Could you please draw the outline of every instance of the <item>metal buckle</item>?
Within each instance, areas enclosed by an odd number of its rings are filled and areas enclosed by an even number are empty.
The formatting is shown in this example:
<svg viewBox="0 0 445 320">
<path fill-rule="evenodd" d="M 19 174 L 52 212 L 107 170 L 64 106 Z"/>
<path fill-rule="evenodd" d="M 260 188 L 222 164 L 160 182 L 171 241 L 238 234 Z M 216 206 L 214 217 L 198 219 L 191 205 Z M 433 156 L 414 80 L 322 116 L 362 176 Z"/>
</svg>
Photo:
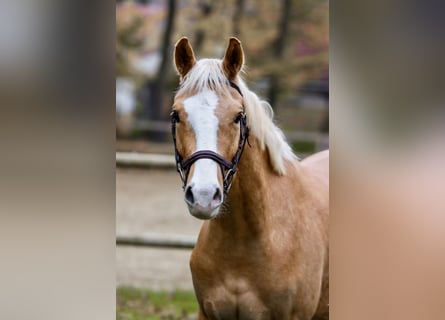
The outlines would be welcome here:
<svg viewBox="0 0 445 320">
<path fill-rule="evenodd" d="M 182 168 L 179 162 L 177 162 L 177 164 L 176 168 L 178 173 L 179 173 L 181 180 L 183 183 L 183 184 L 182 188 L 185 189 L 186 180 L 185 179 Z"/>
<path fill-rule="evenodd" d="M 233 180 L 233 175 L 235 174 L 235 170 L 234 170 L 231 168 L 230 168 L 225 175 L 224 180 L 224 192 L 227 194 L 231 187 Z"/>
</svg>

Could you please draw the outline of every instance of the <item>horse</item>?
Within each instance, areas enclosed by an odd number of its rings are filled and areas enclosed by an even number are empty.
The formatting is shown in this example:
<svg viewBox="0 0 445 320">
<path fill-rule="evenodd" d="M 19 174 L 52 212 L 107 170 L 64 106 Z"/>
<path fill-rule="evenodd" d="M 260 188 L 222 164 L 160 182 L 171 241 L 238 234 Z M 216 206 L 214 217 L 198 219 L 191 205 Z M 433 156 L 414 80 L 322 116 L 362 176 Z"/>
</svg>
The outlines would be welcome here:
<svg viewBox="0 0 445 320">
<path fill-rule="evenodd" d="M 190 259 L 192 280 L 199 307 L 198 319 L 281 319 L 305 320 L 329 318 L 328 284 L 329 257 L 328 234 L 329 194 L 329 150 L 322 151 L 301 161 L 293 152 L 287 143 L 281 130 L 274 124 L 272 108 L 247 87 L 240 75 L 244 65 L 244 53 L 239 39 L 230 38 L 223 59 L 196 59 L 188 39 L 184 36 L 174 46 L 174 61 L 180 83 L 174 98 L 171 116 L 173 138 L 177 168 L 183 184 L 184 198 L 190 214 L 204 221 Z"/>
</svg>

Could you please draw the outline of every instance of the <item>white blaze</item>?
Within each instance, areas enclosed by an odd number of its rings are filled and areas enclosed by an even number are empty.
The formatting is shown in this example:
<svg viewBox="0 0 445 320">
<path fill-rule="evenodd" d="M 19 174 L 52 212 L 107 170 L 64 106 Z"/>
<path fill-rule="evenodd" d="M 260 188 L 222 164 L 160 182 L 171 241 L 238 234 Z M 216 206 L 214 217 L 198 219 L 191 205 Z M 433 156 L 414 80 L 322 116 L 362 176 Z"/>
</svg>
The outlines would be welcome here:
<svg viewBox="0 0 445 320">
<path fill-rule="evenodd" d="M 188 116 L 188 119 L 195 133 L 196 145 L 196 151 L 205 150 L 210 150 L 217 153 L 217 142 L 218 120 L 214 112 L 218 104 L 218 97 L 213 91 L 205 90 L 196 95 L 188 98 L 184 101 L 184 108 Z M 218 172 L 219 168 L 217 163 L 210 159 L 199 159 L 194 164 L 194 173 L 192 178 L 189 182 L 195 190 L 198 189 L 202 199 L 196 199 L 205 202 L 209 201 L 205 198 L 212 198 L 213 194 L 209 194 L 218 183 Z M 206 203 L 201 203 L 201 205 L 206 205 Z"/>
</svg>

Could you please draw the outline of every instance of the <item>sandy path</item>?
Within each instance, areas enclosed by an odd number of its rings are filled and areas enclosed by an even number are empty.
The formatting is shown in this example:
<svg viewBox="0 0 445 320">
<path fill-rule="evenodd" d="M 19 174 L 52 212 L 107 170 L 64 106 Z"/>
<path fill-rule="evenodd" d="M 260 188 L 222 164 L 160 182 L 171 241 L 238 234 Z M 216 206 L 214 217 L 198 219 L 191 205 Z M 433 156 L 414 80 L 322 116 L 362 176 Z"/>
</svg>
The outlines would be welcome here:
<svg viewBox="0 0 445 320">
<path fill-rule="evenodd" d="M 117 168 L 116 173 L 116 233 L 132 234 L 136 235 L 146 233 L 162 233 L 197 236 L 202 222 L 190 216 L 182 199 L 183 195 L 180 186 L 180 180 L 175 171 L 157 170 L 125 169 Z M 118 286 L 127 285 L 157 289 L 192 289 L 192 285 L 188 263 L 190 250 L 155 249 L 147 248 L 117 247 L 116 252 L 116 280 Z"/>
</svg>

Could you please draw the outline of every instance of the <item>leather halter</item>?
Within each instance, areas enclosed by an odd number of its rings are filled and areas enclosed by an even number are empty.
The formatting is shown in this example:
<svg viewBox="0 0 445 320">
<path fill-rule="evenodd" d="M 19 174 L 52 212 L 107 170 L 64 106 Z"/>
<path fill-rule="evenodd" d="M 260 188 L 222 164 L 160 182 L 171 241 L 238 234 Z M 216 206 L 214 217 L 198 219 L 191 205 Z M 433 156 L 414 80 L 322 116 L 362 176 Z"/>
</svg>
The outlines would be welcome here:
<svg viewBox="0 0 445 320">
<path fill-rule="evenodd" d="M 223 180 L 224 193 L 227 194 L 232 184 L 234 174 L 236 173 L 238 164 L 245 146 L 246 142 L 250 145 L 248 140 L 249 134 L 249 130 L 247 123 L 246 115 L 243 111 L 239 118 L 240 128 L 240 134 L 238 148 L 234 156 L 230 162 L 217 153 L 210 150 L 201 150 L 192 154 L 188 159 L 184 160 L 178 151 L 176 141 L 176 125 L 177 119 L 172 115 L 171 119 L 172 129 L 172 135 L 174 144 L 175 152 L 176 168 L 180 176 L 183 183 L 182 189 L 185 189 L 187 182 L 191 166 L 199 159 L 210 159 L 218 163 L 220 167 Z M 238 91 L 241 96 L 243 96 L 239 87 L 233 82 L 229 80 L 229 83 L 231 87 Z"/>
</svg>

